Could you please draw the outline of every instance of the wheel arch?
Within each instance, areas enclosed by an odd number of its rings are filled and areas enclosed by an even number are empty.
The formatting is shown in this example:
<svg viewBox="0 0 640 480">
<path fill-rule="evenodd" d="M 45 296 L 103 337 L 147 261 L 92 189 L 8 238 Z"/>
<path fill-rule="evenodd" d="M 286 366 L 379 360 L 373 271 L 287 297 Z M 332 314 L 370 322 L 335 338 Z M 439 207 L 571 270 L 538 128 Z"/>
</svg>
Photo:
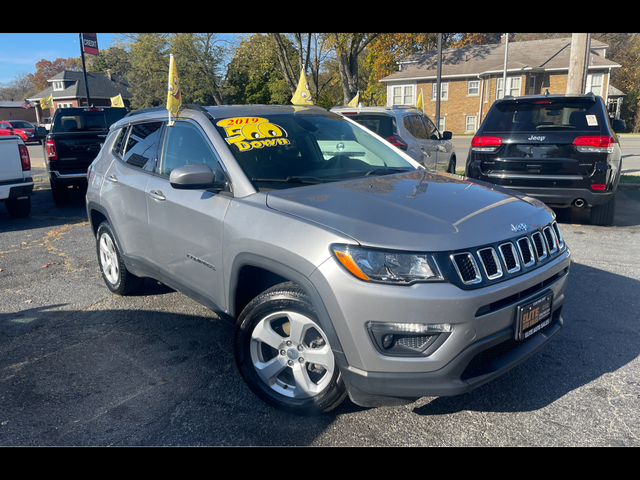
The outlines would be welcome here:
<svg viewBox="0 0 640 480">
<path fill-rule="evenodd" d="M 342 348 L 322 298 L 312 282 L 303 274 L 275 260 L 258 255 L 247 253 L 242 253 L 234 261 L 229 280 L 228 301 L 230 318 L 237 319 L 244 308 L 251 300 L 266 290 L 278 284 L 290 281 L 299 286 L 306 294 L 315 310 L 322 328 L 329 338 L 330 343 L 334 352 L 342 352 Z"/>
</svg>

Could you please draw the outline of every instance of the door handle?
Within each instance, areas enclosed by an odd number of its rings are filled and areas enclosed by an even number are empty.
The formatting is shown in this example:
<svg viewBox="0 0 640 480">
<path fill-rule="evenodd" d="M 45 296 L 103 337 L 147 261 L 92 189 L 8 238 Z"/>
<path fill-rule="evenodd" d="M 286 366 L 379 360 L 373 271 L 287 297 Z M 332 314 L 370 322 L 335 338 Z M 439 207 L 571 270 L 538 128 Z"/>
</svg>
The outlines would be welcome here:
<svg viewBox="0 0 640 480">
<path fill-rule="evenodd" d="M 109 175 L 107 175 L 106 178 L 107 180 L 113 183 L 117 183 L 118 181 L 117 177 L 115 175 L 111 174 Z"/>
<path fill-rule="evenodd" d="M 148 193 L 150 197 L 157 201 L 162 201 L 166 200 L 166 198 L 161 191 L 157 190 L 152 190 L 148 192 Z"/>
<path fill-rule="evenodd" d="M 428 150 L 423 147 L 421 147 L 421 153 L 425 156 L 429 157 L 430 155 L 430 151 Z"/>
</svg>

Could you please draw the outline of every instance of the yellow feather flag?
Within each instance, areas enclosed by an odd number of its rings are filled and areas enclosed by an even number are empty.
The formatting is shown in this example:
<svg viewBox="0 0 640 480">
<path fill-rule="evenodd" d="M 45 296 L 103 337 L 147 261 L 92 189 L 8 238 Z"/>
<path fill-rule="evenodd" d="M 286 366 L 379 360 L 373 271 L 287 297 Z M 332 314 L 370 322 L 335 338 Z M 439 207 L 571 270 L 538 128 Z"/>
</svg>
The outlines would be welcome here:
<svg viewBox="0 0 640 480">
<path fill-rule="evenodd" d="M 50 96 L 41 99 L 40 101 L 40 105 L 42 109 L 49 108 L 53 108 L 53 106 L 52 95 L 48 95 Z"/>
<path fill-rule="evenodd" d="M 177 113 L 182 103 L 177 71 L 174 60 L 173 54 L 170 54 L 169 78 L 168 85 L 167 108 L 172 115 L 177 117 Z"/>
<path fill-rule="evenodd" d="M 120 107 L 124 108 L 124 103 L 120 93 L 118 96 L 112 97 L 110 98 L 112 107 Z"/>
<path fill-rule="evenodd" d="M 359 90 L 356 95 L 348 104 L 349 107 L 358 107 L 359 101 Z"/>
<path fill-rule="evenodd" d="M 311 95 L 304 71 L 301 71 L 301 73 L 297 89 L 291 101 L 292 105 L 314 105 L 313 100 Z"/>
<path fill-rule="evenodd" d="M 424 103 L 423 104 L 422 88 L 421 91 L 419 95 L 417 100 L 416 107 L 417 108 L 422 111 L 423 111 Z"/>
</svg>

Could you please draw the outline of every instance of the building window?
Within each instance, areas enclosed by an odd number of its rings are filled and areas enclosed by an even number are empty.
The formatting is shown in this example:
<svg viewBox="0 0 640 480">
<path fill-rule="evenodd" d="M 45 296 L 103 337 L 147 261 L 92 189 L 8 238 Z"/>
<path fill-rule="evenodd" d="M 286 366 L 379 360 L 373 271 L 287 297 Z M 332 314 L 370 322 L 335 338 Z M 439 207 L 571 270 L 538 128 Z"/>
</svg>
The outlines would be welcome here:
<svg viewBox="0 0 640 480">
<path fill-rule="evenodd" d="M 603 83 L 604 75 L 601 73 L 597 74 L 588 74 L 587 77 L 586 93 L 591 92 L 595 95 L 602 96 L 603 88 Z"/>
<path fill-rule="evenodd" d="M 65 89 L 65 82 L 61 81 L 54 81 L 53 84 L 53 90 L 56 91 L 60 91 Z"/>
<path fill-rule="evenodd" d="M 441 93 L 441 97 L 440 95 L 441 100 L 447 100 L 448 98 L 448 83 L 441 83 L 440 85 Z M 432 86 L 432 100 L 435 101 L 437 97 L 437 83 L 433 83 Z"/>
<path fill-rule="evenodd" d="M 392 105 L 414 105 L 414 85 L 403 85 L 401 86 L 392 86 Z"/>
<path fill-rule="evenodd" d="M 477 79 L 473 81 L 469 81 L 468 84 L 468 91 L 467 95 L 470 96 L 478 96 L 479 94 L 479 89 L 480 83 Z"/>
<path fill-rule="evenodd" d="M 477 117 L 476 115 L 472 115 L 470 116 L 466 116 L 465 129 L 465 133 L 476 133 Z"/>
<path fill-rule="evenodd" d="M 438 124 L 438 128 L 439 132 L 441 132 L 445 131 L 445 118 L 444 116 L 440 116 Z"/>
<path fill-rule="evenodd" d="M 56 106 L 56 108 L 72 108 L 74 105 L 71 103 L 57 103 Z"/>
<path fill-rule="evenodd" d="M 507 88 L 507 95 L 514 96 L 520 96 L 521 77 L 508 77 L 506 82 Z M 503 82 L 503 78 L 498 78 L 497 81 L 496 95 L 496 99 L 500 99 L 504 97 Z"/>
</svg>

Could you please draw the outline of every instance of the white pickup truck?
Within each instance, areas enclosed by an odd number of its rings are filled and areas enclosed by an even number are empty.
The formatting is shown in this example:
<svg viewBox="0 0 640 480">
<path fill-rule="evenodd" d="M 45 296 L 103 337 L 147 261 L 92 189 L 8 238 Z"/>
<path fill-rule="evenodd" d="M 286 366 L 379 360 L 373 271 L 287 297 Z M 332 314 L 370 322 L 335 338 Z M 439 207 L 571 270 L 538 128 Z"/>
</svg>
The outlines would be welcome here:
<svg viewBox="0 0 640 480">
<path fill-rule="evenodd" d="M 22 139 L 14 135 L 0 137 L 0 201 L 4 202 L 11 218 L 22 218 L 29 215 L 31 208 L 31 201 L 30 197 L 33 191 L 34 183 L 31 177 L 31 169 L 30 158 L 28 150 Z"/>
</svg>

